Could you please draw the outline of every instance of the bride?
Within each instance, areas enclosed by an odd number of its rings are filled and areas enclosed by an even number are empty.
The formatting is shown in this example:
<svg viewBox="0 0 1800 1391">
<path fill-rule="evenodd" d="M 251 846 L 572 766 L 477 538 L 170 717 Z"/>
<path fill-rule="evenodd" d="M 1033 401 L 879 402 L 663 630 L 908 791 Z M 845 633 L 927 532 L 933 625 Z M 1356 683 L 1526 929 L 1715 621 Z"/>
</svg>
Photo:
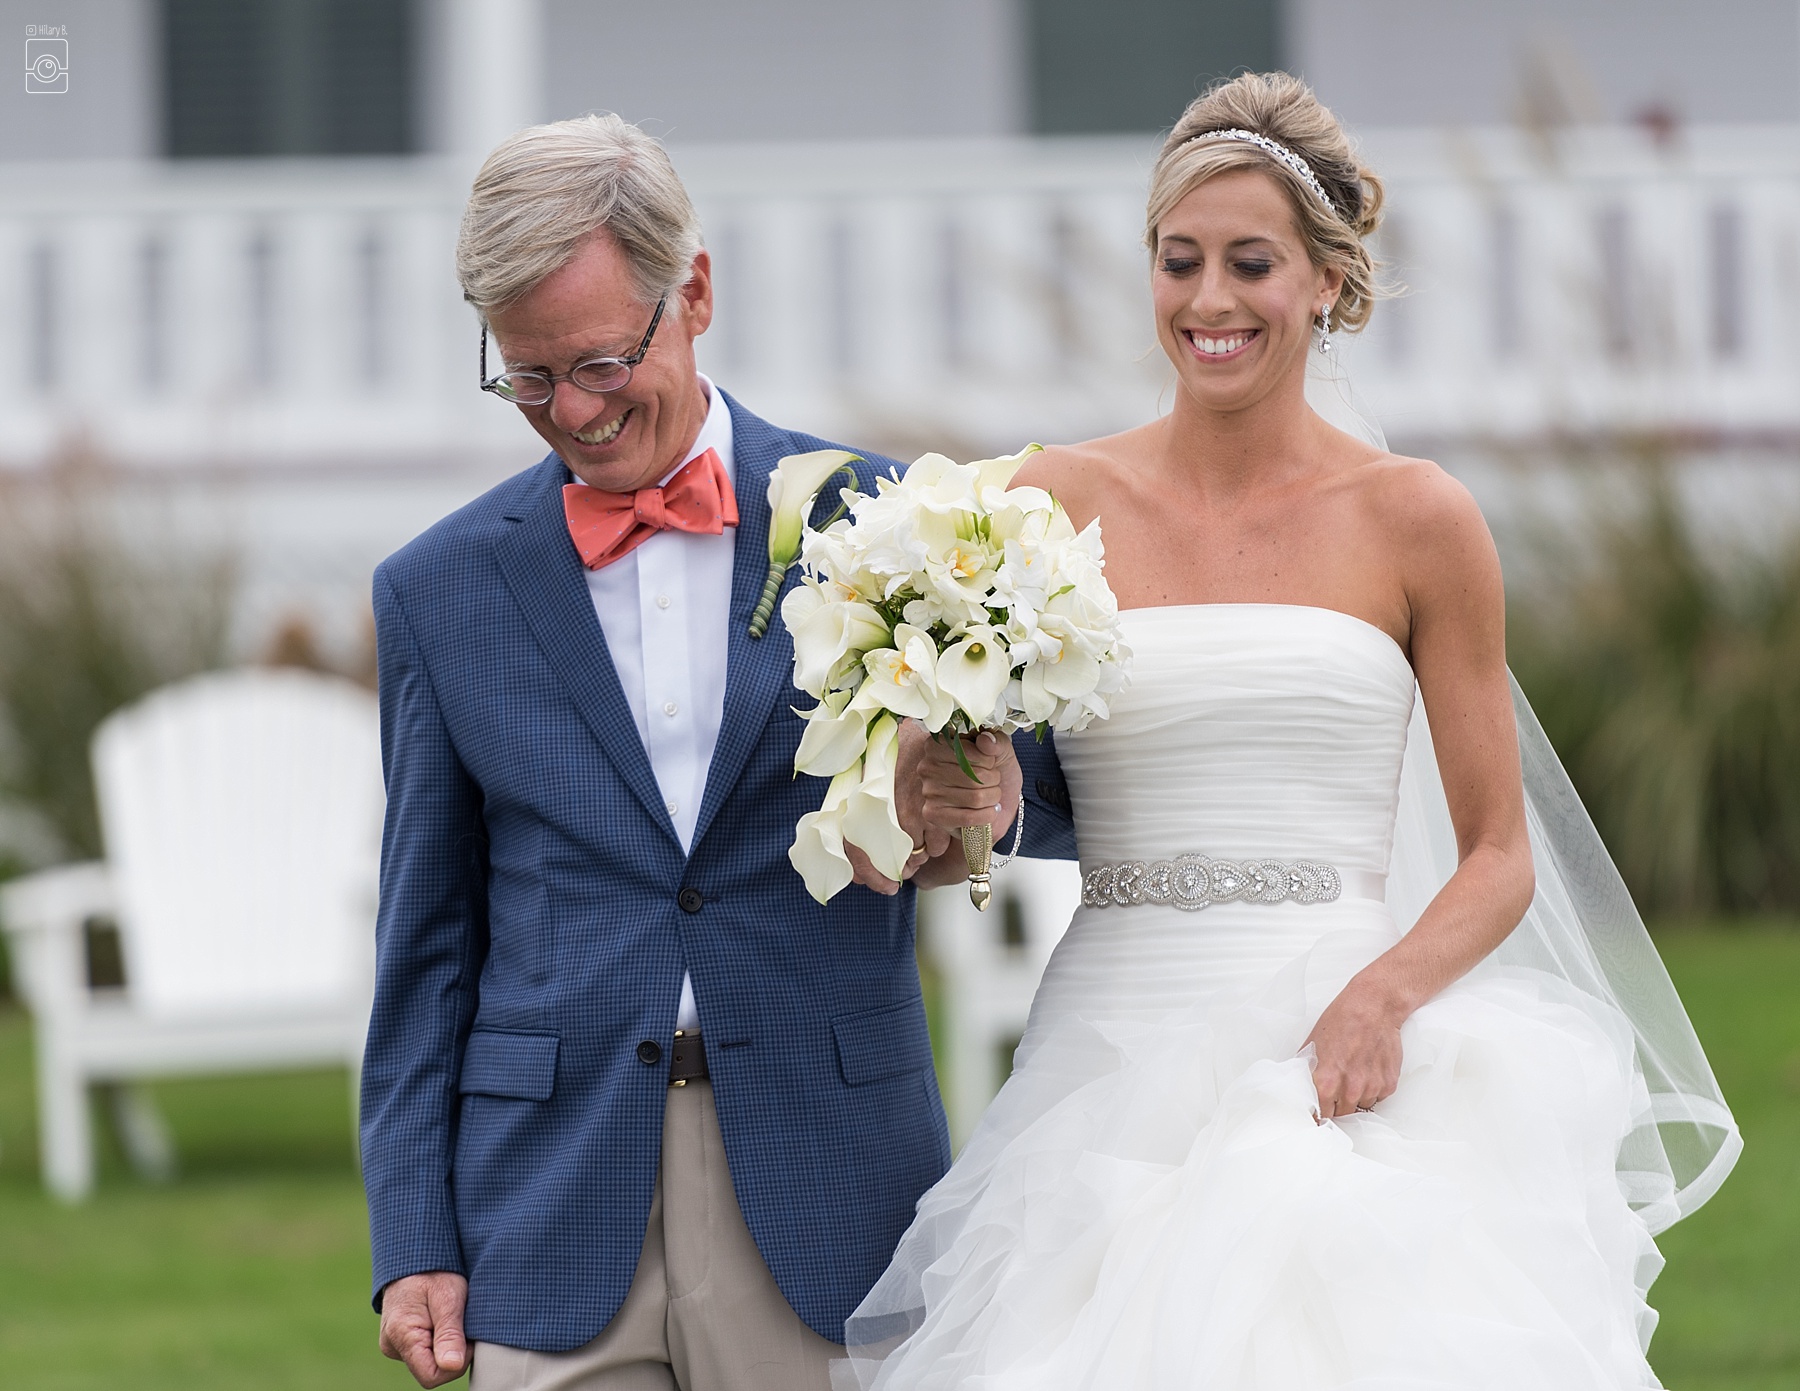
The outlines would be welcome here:
<svg viewBox="0 0 1800 1391">
<path fill-rule="evenodd" d="M 1443 470 L 1333 426 L 1314 408 L 1331 338 L 1368 320 L 1381 189 L 1332 117 L 1295 78 L 1251 73 L 1214 88 L 1187 109 L 1155 163 L 1147 215 L 1156 333 L 1179 381 L 1171 414 L 1123 434 L 1036 455 L 1016 481 L 1053 490 L 1078 527 L 1098 516 L 1135 669 L 1109 720 L 1058 741 L 1084 873 L 1084 902 L 1046 971 L 1010 1078 L 948 1175 L 924 1197 L 891 1265 L 851 1320 L 842 1387 L 1264 1391 L 1654 1387 L 1645 1292 L 1661 1264 L 1652 1235 L 1708 1196 L 1735 1159 L 1738 1134 L 1639 920 L 1505 667 L 1502 570 L 1477 505 Z M 976 786 L 946 753 L 922 774 L 928 851 L 970 821 L 1008 822 L 1020 775 L 1009 746 L 986 737 Z"/>
</svg>

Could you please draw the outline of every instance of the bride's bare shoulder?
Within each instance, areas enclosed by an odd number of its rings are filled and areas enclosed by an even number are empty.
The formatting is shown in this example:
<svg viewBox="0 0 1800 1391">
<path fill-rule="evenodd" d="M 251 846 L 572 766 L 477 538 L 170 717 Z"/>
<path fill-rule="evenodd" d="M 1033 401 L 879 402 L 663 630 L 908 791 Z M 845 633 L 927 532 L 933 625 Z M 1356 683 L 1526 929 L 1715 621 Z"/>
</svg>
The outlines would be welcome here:
<svg viewBox="0 0 1800 1391">
<path fill-rule="evenodd" d="M 1466 487 L 1438 464 L 1430 460 L 1383 453 L 1358 470 L 1363 498 L 1370 520 L 1400 553 L 1432 570 L 1464 571 L 1472 565 L 1484 572 L 1497 570 L 1498 562 L 1492 537 L 1480 508 Z"/>
</svg>

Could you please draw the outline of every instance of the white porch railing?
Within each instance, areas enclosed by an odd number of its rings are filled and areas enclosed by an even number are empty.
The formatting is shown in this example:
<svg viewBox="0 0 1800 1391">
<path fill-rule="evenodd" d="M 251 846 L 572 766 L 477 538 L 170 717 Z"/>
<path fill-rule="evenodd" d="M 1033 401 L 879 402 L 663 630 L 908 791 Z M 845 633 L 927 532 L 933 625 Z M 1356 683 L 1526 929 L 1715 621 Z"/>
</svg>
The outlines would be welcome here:
<svg viewBox="0 0 1800 1391">
<path fill-rule="evenodd" d="M 0 172 L 0 461 L 29 464 L 77 428 L 120 460 L 183 464 L 527 458 L 536 446 L 514 412 L 475 393 L 475 322 L 455 289 L 449 257 L 467 170 L 428 160 L 9 168 Z M 1153 142 L 1097 140 L 680 149 L 676 157 L 697 198 L 718 266 L 719 316 L 702 349 L 704 366 L 759 409 L 782 421 L 887 447 L 980 450 L 1118 429 L 1154 412 L 1169 379 L 1149 326 L 1139 219 Z M 1694 435 L 1800 433 L 1800 209 L 1800 129 L 1688 131 L 1680 148 L 1660 153 L 1633 131 L 1570 134 L 1552 156 L 1515 133 L 1370 132 L 1365 146 L 1390 183 L 1392 215 L 1381 249 L 1410 293 L 1383 306 L 1350 357 L 1359 389 L 1399 440 L 1655 429 Z"/>
</svg>

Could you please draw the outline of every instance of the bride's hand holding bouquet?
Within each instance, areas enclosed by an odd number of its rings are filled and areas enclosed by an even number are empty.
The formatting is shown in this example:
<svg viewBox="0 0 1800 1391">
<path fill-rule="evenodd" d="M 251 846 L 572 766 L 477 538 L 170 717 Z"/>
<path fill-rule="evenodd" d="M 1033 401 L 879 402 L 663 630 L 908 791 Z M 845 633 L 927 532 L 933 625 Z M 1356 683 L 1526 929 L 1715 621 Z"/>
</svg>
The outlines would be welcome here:
<svg viewBox="0 0 1800 1391">
<path fill-rule="evenodd" d="M 946 815 L 967 815 L 963 825 L 990 832 L 1006 736 L 1019 729 L 1074 731 L 1107 714 L 1109 698 L 1124 685 L 1129 652 L 1120 636 L 1117 604 L 1103 577 L 1103 551 L 1097 522 L 1078 533 L 1055 498 L 1040 488 L 1006 486 L 1035 446 L 1018 455 L 966 464 L 928 453 L 895 478 L 881 480 L 873 497 L 844 490 L 847 515 L 803 537 L 800 556 L 805 578 L 785 597 L 781 612 L 795 647 L 794 685 L 815 698 L 795 760 L 796 771 L 832 779 L 821 808 L 801 819 L 789 857 L 815 899 L 825 903 L 854 878 L 847 847 L 859 848 L 881 875 L 904 879 L 918 847 L 899 814 L 895 781 L 904 720 L 915 720 L 963 774 L 969 793 L 925 795 L 941 844 Z M 977 887 L 985 891 L 985 864 L 977 864 L 976 838 L 964 837 Z"/>
</svg>

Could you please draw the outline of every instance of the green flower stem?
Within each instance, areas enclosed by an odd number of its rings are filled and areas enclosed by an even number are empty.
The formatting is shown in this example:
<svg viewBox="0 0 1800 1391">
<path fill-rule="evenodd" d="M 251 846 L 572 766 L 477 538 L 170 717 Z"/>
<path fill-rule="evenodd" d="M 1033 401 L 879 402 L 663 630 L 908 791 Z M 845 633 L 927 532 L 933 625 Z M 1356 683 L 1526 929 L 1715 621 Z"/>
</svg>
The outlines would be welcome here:
<svg viewBox="0 0 1800 1391">
<path fill-rule="evenodd" d="M 765 635 L 774 610 L 775 602 L 787 570 L 792 562 L 771 562 L 762 594 L 749 625 L 749 636 L 758 640 Z"/>
<path fill-rule="evenodd" d="M 931 736 L 935 740 L 949 745 L 952 749 L 962 772 L 974 783 L 979 783 L 980 779 L 975 773 L 966 753 L 963 743 L 963 738 L 979 736 L 980 730 L 964 730 L 951 726 L 947 726 Z"/>
</svg>

